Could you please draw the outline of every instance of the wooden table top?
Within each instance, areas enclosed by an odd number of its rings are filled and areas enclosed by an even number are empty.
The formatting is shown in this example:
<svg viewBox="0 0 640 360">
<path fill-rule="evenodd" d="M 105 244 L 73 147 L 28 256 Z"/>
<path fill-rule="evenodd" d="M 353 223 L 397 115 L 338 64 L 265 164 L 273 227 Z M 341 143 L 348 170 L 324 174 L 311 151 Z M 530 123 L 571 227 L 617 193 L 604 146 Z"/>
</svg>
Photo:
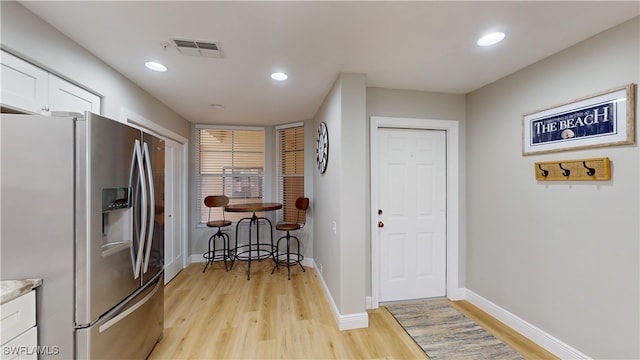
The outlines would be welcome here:
<svg viewBox="0 0 640 360">
<path fill-rule="evenodd" d="M 231 204 L 226 206 L 224 211 L 231 212 L 247 212 L 268 211 L 277 210 L 282 208 L 282 203 L 264 202 L 255 202 L 257 203 L 235 204 Z"/>
</svg>

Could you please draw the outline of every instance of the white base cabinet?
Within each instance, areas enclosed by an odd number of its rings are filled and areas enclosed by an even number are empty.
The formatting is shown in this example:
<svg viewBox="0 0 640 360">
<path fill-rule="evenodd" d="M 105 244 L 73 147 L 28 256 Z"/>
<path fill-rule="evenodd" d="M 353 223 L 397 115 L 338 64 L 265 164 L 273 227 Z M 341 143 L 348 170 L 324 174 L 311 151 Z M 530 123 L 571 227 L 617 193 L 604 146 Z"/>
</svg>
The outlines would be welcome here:
<svg viewBox="0 0 640 360">
<path fill-rule="evenodd" d="M 0 100 L 3 106 L 14 110 L 43 115 L 51 115 L 52 111 L 79 112 L 90 111 L 100 115 L 101 98 L 96 95 L 3 50 L 0 57 L 1 69 L 0 75 L 1 89 Z"/>
<path fill-rule="evenodd" d="M 0 339 L 2 343 L 0 357 L 1 360 L 10 359 L 37 359 L 38 352 L 36 318 L 36 302 L 35 289 L 17 298 L 0 305 Z"/>
<path fill-rule="evenodd" d="M 2 345 L 2 360 L 37 360 L 39 349 L 37 345 L 37 327 L 32 327 L 26 332 L 20 335 L 6 344 Z"/>
</svg>

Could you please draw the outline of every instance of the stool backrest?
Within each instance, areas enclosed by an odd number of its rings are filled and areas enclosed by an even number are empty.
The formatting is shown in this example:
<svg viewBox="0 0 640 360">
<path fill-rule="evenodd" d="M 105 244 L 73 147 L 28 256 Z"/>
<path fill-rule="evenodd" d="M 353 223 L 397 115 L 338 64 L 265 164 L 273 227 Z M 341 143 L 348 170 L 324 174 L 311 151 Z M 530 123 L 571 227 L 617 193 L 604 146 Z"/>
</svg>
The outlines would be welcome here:
<svg viewBox="0 0 640 360">
<path fill-rule="evenodd" d="M 298 211 L 297 214 L 296 222 L 299 224 L 304 225 L 306 222 L 306 210 L 308 209 L 309 203 L 309 199 L 305 197 L 299 197 L 301 198 L 297 198 L 295 204 Z"/>
<path fill-rule="evenodd" d="M 229 204 L 229 199 L 227 196 L 223 195 L 216 195 L 214 196 L 209 196 L 205 197 L 204 201 L 205 207 L 206 205 L 209 209 L 209 221 L 211 221 L 211 212 L 213 208 L 224 207 Z M 223 220 L 224 218 L 224 211 L 223 209 L 222 214 Z"/>
</svg>

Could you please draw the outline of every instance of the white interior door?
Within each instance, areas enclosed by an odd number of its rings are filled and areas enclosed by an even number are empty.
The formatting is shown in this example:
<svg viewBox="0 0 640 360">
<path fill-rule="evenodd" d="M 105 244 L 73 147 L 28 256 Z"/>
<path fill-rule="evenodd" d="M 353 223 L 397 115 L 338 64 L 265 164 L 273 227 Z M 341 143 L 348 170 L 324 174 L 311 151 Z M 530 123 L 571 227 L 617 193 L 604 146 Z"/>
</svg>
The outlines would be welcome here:
<svg viewBox="0 0 640 360">
<path fill-rule="evenodd" d="M 446 131 L 379 128 L 378 132 L 379 166 L 378 196 L 379 202 L 378 220 L 379 254 L 379 301 L 392 301 L 445 296 L 446 291 Z"/>
<path fill-rule="evenodd" d="M 181 197 L 182 191 L 181 161 L 183 148 L 182 144 L 167 139 L 165 143 L 165 225 L 165 283 L 167 283 L 181 271 L 185 262 L 185 254 L 183 250 L 182 232 L 182 201 Z"/>
</svg>

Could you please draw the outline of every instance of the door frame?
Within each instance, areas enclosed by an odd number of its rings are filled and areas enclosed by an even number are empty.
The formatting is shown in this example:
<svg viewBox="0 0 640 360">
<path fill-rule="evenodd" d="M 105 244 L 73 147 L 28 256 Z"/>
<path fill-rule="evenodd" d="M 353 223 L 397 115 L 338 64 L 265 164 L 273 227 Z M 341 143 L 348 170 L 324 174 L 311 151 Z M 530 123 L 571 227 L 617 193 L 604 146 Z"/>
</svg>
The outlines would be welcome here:
<svg viewBox="0 0 640 360">
<path fill-rule="evenodd" d="M 185 169 L 184 165 L 185 163 L 184 144 L 178 142 L 170 138 L 165 138 L 165 189 L 167 189 L 167 181 L 171 177 L 172 192 L 171 197 L 172 201 L 171 206 L 170 213 L 178 217 L 178 221 L 173 220 L 167 221 L 165 213 L 165 223 L 172 223 L 172 226 L 177 224 L 177 228 L 169 229 L 173 232 L 168 232 L 165 226 L 165 251 L 164 258 L 167 259 L 167 234 L 174 234 L 177 230 L 179 239 L 178 246 L 181 256 L 180 261 L 176 261 L 171 265 L 178 267 L 177 272 L 173 273 L 174 267 L 171 272 L 168 271 L 170 263 L 165 261 L 164 266 L 165 271 L 164 280 L 165 284 L 169 282 L 188 265 L 187 259 L 189 256 L 185 252 L 184 231 L 186 226 L 183 222 L 186 209 L 182 208 L 186 202 L 184 198 L 184 173 Z M 171 169 L 168 165 L 167 156 L 171 148 Z M 182 185 L 177 186 L 173 178 L 174 174 L 178 178 L 175 180 Z M 169 197 L 165 191 L 165 206 Z M 172 170 L 172 174 L 167 172 L 168 168 Z M 175 156 L 175 152 L 180 152 L 179 156 Z M 173 250 L 174 244 L 171 244 Z M 179 209 L 182 211 L 175 211 Z"/>
<path fill-rule="evenodd" d="M 188 245 L 188 170 L 188 152 L 189 140 L 186 138 L 126 108 L 122 108 L 121 111 L 120 121 L 136 128 L 150 132 L 154 135 L 170 139 L 182 145 L 182 163 L 179 169 L 180 175 L 182 182 L 182 186 L 180 190 L 182 200 L 181 204 L 183 211 L 180 215 L 181 227 L 181 244 L 183 256 L 182 270 L 189 264 Z"/>
<path fill-rule="evenodd" d="M 446 134 L 446 246 L 446 297 L 451 300 L 463 300 L 463 292 L 459 285 L 459 267 L 460 263 L 459 242 L 459 213 L 460 209 L 459 200 L 459 142 L 459 121 L 393 117 L 371 116 L 370 121 L 370 194 L 371 270 L 371 308 L 378 308 L 379 304 L 380 277 L 379 261 L 380 243 L 377 225 L 379 202 L 377 191 L 379 174 L 377 167 L 380 155 L 378 144 L 378 128 L 391 128 L 425 130 L 444 130 Z"/>
</svg>

